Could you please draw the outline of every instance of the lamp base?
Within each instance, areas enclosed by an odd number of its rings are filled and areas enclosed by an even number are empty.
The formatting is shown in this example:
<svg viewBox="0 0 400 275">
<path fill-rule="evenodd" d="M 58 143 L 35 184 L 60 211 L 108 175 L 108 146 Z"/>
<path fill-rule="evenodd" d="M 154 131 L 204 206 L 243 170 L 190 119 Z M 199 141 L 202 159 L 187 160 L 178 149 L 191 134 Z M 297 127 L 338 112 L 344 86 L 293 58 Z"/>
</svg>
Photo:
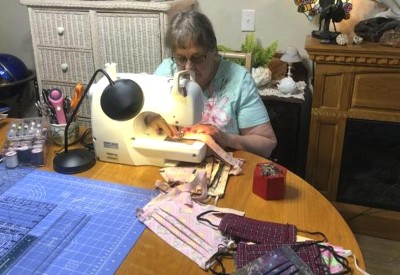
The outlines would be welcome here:
<svg viewBox="0 0 400 275">
<path fill-rule="evenodd" d="M 88 170 L 94 166 L 96 162 L 95 156 L 94 152 L 89 151 L 85 149 L 74 149 L 58 154 L 53 160 L 53 168 L 56 172 L 64 174 L 73 174 L 83 172 Z"/>
<path fill-rule="evenodd" d="M 323 44 L 336 44 L 336 37 L 341 33 L 339 32 L 328 31 L 322 30 L 315 30 L 313 31 L 312 32 L 312 36 L 315 38 L 320 39 L 320 42 Z"/>
</svg>

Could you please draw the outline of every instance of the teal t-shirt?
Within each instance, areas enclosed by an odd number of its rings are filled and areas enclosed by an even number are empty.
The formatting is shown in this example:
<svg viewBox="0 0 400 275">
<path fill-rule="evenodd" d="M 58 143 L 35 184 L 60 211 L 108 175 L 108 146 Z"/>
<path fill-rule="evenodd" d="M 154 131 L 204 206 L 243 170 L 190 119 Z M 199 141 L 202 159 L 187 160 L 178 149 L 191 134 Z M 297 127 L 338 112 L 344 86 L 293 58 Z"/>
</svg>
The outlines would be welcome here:
<svg viewBox="0 0 400 275">
<path fill-rule="evenodd" d="M 211 124 L 225 132 L 236 134 L 240 133 L 239 129 L 253 127 L 269 121 L 269 117 L 266 109 L 261 99 L 254 81 L 250 73 L 243 67 L 237 64 L 221 59 L 216 75 L 206 91 L 203 92 L 204 108 L 203 117 L 201 123 Z M 154 74 L 165 76 L 173 76 L 177 69 L 176 64 L 169 58 L 163 61 L 156 70 Z"/>
</svg>

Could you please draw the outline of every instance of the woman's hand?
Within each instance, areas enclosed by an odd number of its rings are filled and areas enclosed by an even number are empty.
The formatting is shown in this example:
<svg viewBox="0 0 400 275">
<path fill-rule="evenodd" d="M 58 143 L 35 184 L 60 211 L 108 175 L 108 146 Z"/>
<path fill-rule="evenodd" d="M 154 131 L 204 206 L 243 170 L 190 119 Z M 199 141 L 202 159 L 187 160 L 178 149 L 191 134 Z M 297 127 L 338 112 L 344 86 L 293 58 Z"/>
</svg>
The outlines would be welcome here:
<svg viewBox="0 0 400 275">
<path fill-rule="evenodd" d="M 277 140 L 271 124 L 269 122 L 260 125 L 243 129 L 240 130 L 240 134 L 229 134 L 220 130 L 213 125 L 203 124 L 196 124 L 196 125 L 184 128 L 183 131 L 187 133 L 200 133 L 209 135 L 223 148 L 230 148 L 240 150 L 244 150 L 261 156 L 265 158 L 269 158 L 271 153 L 277 144 Z"/>
<path fill-rule="evenodd" d="M 228 134 L 220 130 L 216 127 L 212 125 L 208 124 L 195 124 L 195 125 L 188 127 L 183 128 L 182 131 L 185 133 L 201 134 L 205 134 L 211 136 L 222 148 L 227 147 L 227 144 Z"/>
<path fill-rule="evenodd" d="M 160 115 L 156 114 L 150 114 L 146 116 L 145 120 L 145 124 L 149 127 L 155 130 L 158 135 L 164 134 L 168 136 L 173 137 L 177 136 L 178 130 L 174 125 L 169 125 Z"/>
</svg>

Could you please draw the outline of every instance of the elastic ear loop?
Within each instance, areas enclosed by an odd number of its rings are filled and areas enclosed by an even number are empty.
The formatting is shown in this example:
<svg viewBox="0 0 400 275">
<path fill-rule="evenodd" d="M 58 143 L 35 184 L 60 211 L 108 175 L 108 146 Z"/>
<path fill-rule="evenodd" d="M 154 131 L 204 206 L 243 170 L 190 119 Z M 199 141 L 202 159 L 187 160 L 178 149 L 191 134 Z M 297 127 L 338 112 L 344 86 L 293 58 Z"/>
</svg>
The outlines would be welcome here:
<svg viewBox="0 0 400 275">
<path fill-rule="evenodd" d="M 297 229 L 298 232 L 301 232 L 306 233 L 312 235 L 318 235 L 322 237 L 324 239 L 320 241 L 315 241 L 318 242 L 327 242 L 328 240 L 326 236 L 321 232 L 317 231 L 313 232 L 305 230 Z"/>
<path fill-rule="evenodd" d="M 344 257 L 335 252 L 333 247 L 320 244 L 320 242 L 328 242 L 328 240 L 326 236 L 321 232 L 315 231 L 317 232 L 312 232 L 298 229 L 299 232 L 302 232 L 307 233 L 313 235 L 319 235 L 323 237 L 323 240 L 321 241 L 317 241 L 315 242 L 317 246 L 321 248 L 329 251 L 338 262 L 342 265 L 345 270 L 338 273 L 336 274 L 350 274 L 351 272 L 351 268 L 350 268 L 348 260 Z"/>
<path fill-rule="evenodd" d="M 313 245 L 317 245 L 318 249 L 319 249 L 317 241 L 311 241 L 302 243 L 297 243 L 291 246 L 295 252 L 298 252 L 298 249 L 302 247 L 312 246 Z M 319 256 L 318 256 L 314 258 L 314 262 L 317 266 L 321 266 L 317 261 L 317 259 L 321 257 L 321 251 L 319 251 Z M 327 269 L 327 265 L 324 265 L 323 263 L 322 267 L 325 271 Z M 328 274 L 330 274 L 329 271 Z"/>
<path fill-rule="evenodd" d="M 226 247 L 221 247 L 213 256 L 216 262 L 216 264 L 220 266 L 222 271 L 220 272 L 217 271 L 211 267 L 210 266 L 210 270 L 213 274 L 220 275 L 227 275 L 225 268 L 222 262 L 222 261 L 224 257 L 228 258 L 228 256 L 232 256 Z M 209 220 L 203 217 L 211 213 L 216 214 L 225 214 L 225 213 L 218 211 L 212 210 L 208 210 L 196 216 L 196 218 L 199 222 L 203 222 L 207 223 L 213 227 L 217 229 L 218 229 L 218 225 L 214 224 Z"/>
<path fill-rule="evenodd" d="M 226 214 L 224 213 L 219 211 L 213 210 L 209 210 L 204 212 L 196 216 L 196 219 L 200 222 L 205 222 L 212 226 L 213 227 L 218 229 L 219 226 L 215 224 L 214 224 L 209 220 L 205 218 L 204 217 L 204 216 L 209 214 L 211 213 L 222 214 Z"/>
<path fill-rule="evenodd" d="M 335 274 L 351 274 L 351 268 L 350 268 L 348 260 L 344 257 L 335 252 L 334 248 L 331 246 L 327 246 L 319 244 L 317 244 L 317 246 L 325 250 L 328 250 L 339 263 L 343 266 L 344 270 L 340 272 L 336 273 L 332 273 Z"/>
<path fill-rule="evenodd" d="M 215 268 L 211 267 L 209 268 L 212 273 L 218 275 L 227 275 L 231 273 L 226 273 L 226 271 L 222 261 L 224 259 L 222 258 L 227 258 L 231 259 L 232 257 L 232 255 L 226 247 L 221 247 L 213 256 L 216 262 L 213 266 L 215 267 L 219 265 L 221 269 L 221 271 L 220 272 L 215 270 Z"/>
<path fill-rule="evenodd" d="M 347 259 L 344 257 L 335 252 L 333 247 L 320 244 L 320 241 L 309 241 L 311 242 L 306 242 L 299 244 L 299 243 L 294 245 L 296 248 L 294 250 L 296 253 L 299 248 L 313 245 L 315 244 L 319 249 L 321 248 L 325 250 L 328 250 L 339 263 L 343 266 L 344 270 L 338 273 L 332 273 L 334 274 L 329 273 L 327 273 L 332 275 L 337 274 L 343 274 L 341 275 L 347 274 L 351 274 L 351 268 L 349 267 L 349 263 Z M 314 263 L 318 266 L 317 259 L 322 257 L 321 251 L 318 256 L 314 259 Z M 323 267 L 324 269 L 328 268 L 325 264 Z M 323 235 L 325 234 L 320 233 Z"/>
</svg>

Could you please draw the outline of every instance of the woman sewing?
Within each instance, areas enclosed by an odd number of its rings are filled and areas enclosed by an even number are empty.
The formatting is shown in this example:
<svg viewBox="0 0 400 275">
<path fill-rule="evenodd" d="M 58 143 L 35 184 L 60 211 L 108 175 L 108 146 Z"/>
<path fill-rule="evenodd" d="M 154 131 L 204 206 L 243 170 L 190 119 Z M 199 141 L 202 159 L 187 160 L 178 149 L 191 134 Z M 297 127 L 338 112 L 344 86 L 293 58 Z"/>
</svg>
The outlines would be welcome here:
<svg viewBox="0 0 400 275">
<path fill-rule="evenodd" d="M 166 35 L 166 46 L 172 51 L 172 57 L 164 60 L 155 71 L 156 75 L 172 76 L 178 70 L 191 70 L 195 72 L 195 80 L 203 90 L 204 110 L 202 121 L 198 124 L 179 130 L 186 132 L 209 134 L 222 147 L 243 150 L 268 158 L 278 142 L 270 123 L 268 114 L 261 99 L 251 74 L 242 66 L 222 59 L 217 50 L 217 42 L 211 22 L 204 14 L 194 11 L 177 13 L 172 20 Z M 152 121 L 152 126 L 162 130 L 166 134 L 172 136 L 177 135 L 177 130 L 173 125 L 168 125 L 160 118 Z"/>
</svg>

